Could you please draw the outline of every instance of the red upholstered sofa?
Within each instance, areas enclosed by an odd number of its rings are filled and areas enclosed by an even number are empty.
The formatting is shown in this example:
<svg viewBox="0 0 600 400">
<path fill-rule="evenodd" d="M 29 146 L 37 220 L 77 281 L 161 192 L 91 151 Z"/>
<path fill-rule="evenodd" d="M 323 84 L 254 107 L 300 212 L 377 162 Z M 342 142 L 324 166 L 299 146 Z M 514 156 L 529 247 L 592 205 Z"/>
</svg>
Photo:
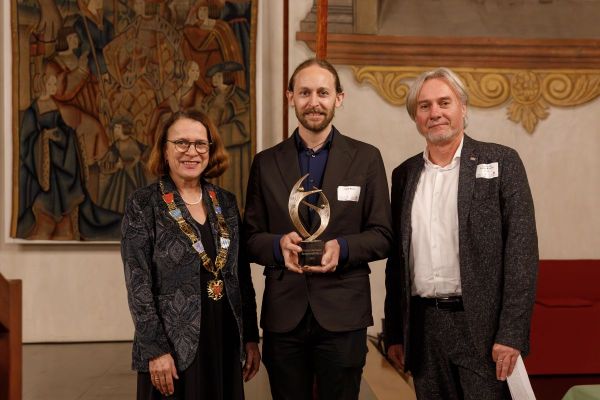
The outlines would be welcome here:
<svg viewBox="0 0 600 400">
<path fill-rule="evenodd" d="M 536 300 L 533 315 L 531 333 L 531 351 L 524 361 L 529 375 L 600 374 L 600 260 L 540 260 Z"/>
</svg>

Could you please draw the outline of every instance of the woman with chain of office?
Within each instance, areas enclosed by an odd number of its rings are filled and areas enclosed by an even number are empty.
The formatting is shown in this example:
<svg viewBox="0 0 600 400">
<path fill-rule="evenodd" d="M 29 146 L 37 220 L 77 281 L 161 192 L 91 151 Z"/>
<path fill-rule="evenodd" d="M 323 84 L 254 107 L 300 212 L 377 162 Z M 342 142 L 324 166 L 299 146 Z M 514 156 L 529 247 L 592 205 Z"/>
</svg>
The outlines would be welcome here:
<svg viewBox="0 0 600 400">
<path fill-rule="evenodd" d="M 148 163 L 149 171 L 159 177 L 158 181 L 133 193 L 128 201 L 122 225 L 122 253 L 129 304 L 135 327 L 133 350 L 133 368 L 138 371 L 137 399 L 162 399 L 173 394 L 176 399 L 243 399 L 243 381 L 251 379 L 258 370 L 260 362 L 255 296 L 244 248 L 240 243 L 240 218 L 235 196 L 208 181 L 221 175 L 227 167 L 228 159 L 216 126 L 205 114 L 194 111 L 174 113 L 157 139 Z"/>
</svg>

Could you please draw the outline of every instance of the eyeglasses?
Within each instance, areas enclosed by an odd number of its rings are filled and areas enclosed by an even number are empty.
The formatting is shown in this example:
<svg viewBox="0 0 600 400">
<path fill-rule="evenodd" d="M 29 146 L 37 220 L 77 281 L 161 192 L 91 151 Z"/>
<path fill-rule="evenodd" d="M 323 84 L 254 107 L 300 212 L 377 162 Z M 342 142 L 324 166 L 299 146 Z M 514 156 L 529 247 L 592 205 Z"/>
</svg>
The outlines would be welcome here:
<svg viewBox="0 0 600 400">
<path fill-rule="evenodd" d="M 173 141 L 168 139 L 166 141 L 174 144 L 176 150 L 183 153 L 187 152 L 193 143 L 194 147 L 198 154 L 204 154 L 208 152 L 212 142 L 200 141 L 191 142 L 183 139 Z"/>
</svg>

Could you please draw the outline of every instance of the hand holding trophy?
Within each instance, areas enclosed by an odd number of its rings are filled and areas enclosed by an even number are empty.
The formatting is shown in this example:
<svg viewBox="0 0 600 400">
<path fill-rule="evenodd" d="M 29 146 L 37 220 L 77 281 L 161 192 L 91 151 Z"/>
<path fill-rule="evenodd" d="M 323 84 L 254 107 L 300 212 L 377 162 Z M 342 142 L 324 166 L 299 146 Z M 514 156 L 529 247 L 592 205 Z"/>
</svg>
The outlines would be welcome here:
<svg viewBox="0 0 600 400">
<path fill-rule="evenodd" d="M 290 194 L 288 205 L 289 214 L 296 229 L 303 239 L 300 243 L 302 251 L 299 255 L 299 262 L 300 266 L 320 266 L 324 248 L 324 242 L 316 239 L 327 229 L 330 218 L 330 206 L 328 200 L 321 189 L 304 190 L 301 183 L 309 176 L 306 174 L 295 183 Z M 301 204 L 313 210 L 320 217 L 320 223 L 318 228 L 314 233 L 310 234 L 301 221 L 299 213 Z M 319 193 L 319 199 L 316 205 L 305 201 L 308 196 Z"/>
</svg>

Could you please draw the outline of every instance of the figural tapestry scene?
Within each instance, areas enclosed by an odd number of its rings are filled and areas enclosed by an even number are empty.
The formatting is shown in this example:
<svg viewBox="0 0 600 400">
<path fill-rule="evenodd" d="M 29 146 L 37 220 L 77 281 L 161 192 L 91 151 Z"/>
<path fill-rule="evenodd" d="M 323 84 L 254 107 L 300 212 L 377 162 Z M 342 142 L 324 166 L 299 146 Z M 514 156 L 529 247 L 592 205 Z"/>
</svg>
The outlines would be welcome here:
<svg viewBox="0 0 600 400">
<path fill-rule="evenodd" d="M 13 91 L 13 191 L 11 237 L 33 240 L 119 240 L 121 220 L 127 198 L 136 189 L 157 179 L 146 171 L 145 164 L 155 137 L 174 112 L 193 109 L 206 112 L 216 124 L 230 157 L 230 167 L 216 183 L 235 194 L 241 207 L 245 200 L 245 185 L 255 147 L 254 56 L 256 0 L 12 0 L 11 16 L 13 57 L 12 83 Z"/>
</svg>

